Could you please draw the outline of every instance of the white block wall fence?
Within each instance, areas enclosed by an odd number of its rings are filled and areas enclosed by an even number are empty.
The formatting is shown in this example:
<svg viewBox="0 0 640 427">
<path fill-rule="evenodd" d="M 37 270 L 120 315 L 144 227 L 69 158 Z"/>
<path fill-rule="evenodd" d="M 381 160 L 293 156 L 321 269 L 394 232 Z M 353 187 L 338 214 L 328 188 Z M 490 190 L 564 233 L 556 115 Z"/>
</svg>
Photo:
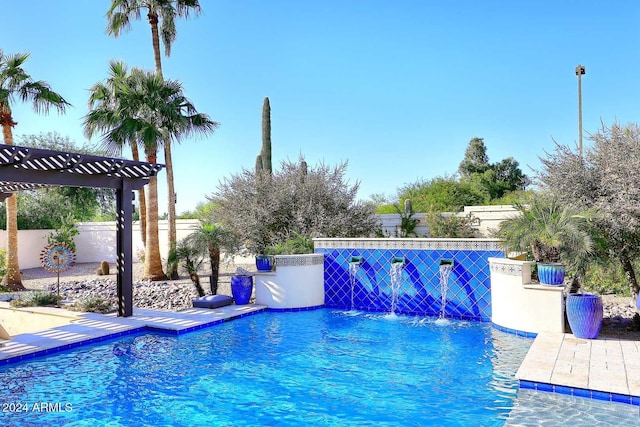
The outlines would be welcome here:
<svg viewBox="0 0 640 427">
<path fill-rule="evenodd" d="M 444 215 L 455 215 L 461 217 L 465 217 L 470 214 L 475 218 L 474 226 L 478 232 L 478 237 L 491 237 L 491 231 L 497 228 L 502 221 L 508 218 L 518 215 L 519 211 L 512 205 L 491 205 L 487 206 L 465 206 L 463 212 L 457 213 L 444 213 Z M 398 236 L 401 220 L 399 214 L 382 214 L 377 216 L 383 232 L 385 236 L 394 237 Z M 419 222 L 414 232 L 420 237 L 428 235 L 429 230 L 424 221 L 424 213 L 415 213 L 414 216 Z"/>
<path fill-rule="evenodd" d="M 75 237 L 76 249 L 76 263 L 99 262 L 103 260 L 112 263 L 116 263 L 116 222 L 84 222 L 77 224 L 80 234 Z M 37 268 L 41 266 L 39 257 L 42 250 L 47 244 L 47 236 L 52 230 L 20 230 L 18 235 L 19 263 L 21 269 Z M 189 234 L 198 226 L 198 220 L 177 220 L 176 225 L 178 242 Z M 161 256 L 165 261 L 168 253 L 168 225 L 167 220 L 159 221 L 159 237 Z M 137 255 L 139 251 L 144 250 L 140 233 L 140 224 L 137 220 L 133 225 L 132 237 L 134 261 L 138 261 Z M 6 249 L 6 230 L 0 230 L 0 248 Z"/>
</svg>

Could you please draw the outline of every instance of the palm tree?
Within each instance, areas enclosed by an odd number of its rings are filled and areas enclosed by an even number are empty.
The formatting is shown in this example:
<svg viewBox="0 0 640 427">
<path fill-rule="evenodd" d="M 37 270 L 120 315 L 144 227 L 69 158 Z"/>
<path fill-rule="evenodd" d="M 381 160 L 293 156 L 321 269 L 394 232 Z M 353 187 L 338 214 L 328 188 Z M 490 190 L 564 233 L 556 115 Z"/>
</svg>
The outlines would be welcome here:
<svg viewBox="0 0 640 427">
<path fill-rule="evenodd" d="M 29 53 L 10 54 L 6 56 L 0 48 L 0 124 L 2 128 L 4 144 L 13 145 L 13 139 L 12 128 L 17 125 L 13 118 L 11 106 L 17 100 L 24 102 L 31 102 L 35 113 L 48 113 L 51 107 L 56 108 L 59 113 L 63 113 L 69 104 L 62 96 L 52 90 L 47 82 L 35 80 L 21 68 L 29 57 Z M 21 280 L 18 258 L 17 202 L 15 194 L 6 199 L 7 229 L 7 273 L 2 281 L 13 290 L 24 290 Z"/>
<path fill-rule="evenodd" d="M 151 163 L 157 163 L 157 150 L 165 141 L 178 140 L 182 137 L 195 133 L 206 134 L 213 131 L 217 125 L 205 114 L 198 113 L 193 105 L 183 94 L 181 83 L 174 81 L 166 81 L 156 74 L 135 68 L 134 67 L 128 77 L 114 85 L 115 108 L 94 109 L 85 118 L 85 129 L 103 132 L 103 142 L 108 146 L 122 147 L 123 141 L 139 141 L 144 148 L 146 160 Z M 161 280 L 165 278 L 160 255 L 158 235 L 158 216 L 157 177 L 151 177 L 148 186 L 147 211 L 147 225 L 144 276 L 152 280 Z"/>
<path fill-rule="evenodd" d="M 110 8 L 107 13 L 108 23 L 106 33 L 117 38 L 122 32 L 130 29 L 132 18 L 140 21 L 143 9 L 147 11 L 147 18 L 151 29 L 155 68 L 158 75 L 163 78 L 160 50 L 160 33 L 165 50 L 165 56 L 170 56 L 172 44 L 175 40 L 177 34 L 175 24 L 175 17 L 181 17 L 188 18 L 192 11 L 196 17 L 202 12 L 198 0 L 112 0 Z M 168 231 L 169 248 L 175 248 L 176 242 L 176 232 L 175 191 L 171 149 L 171 140 L 165 140 L 164 147 L 165 166 L 167 174 L 169 231 Z"/>
<path fill-rule="evenodd" d="M 184 269 L 186 270 L 197 292 L 199 297 L 205 296 L 205 292 L 201 285 L 198 272 L 203 260 L 201 248 L 194 244 L 191 235 L 186 238 L 181 240 L 176 246 L 176 248 L 171 250 L 177 263 L 181 261 Z"/>
<path fill-rule="evenodd" d="M 215 295 L 217 292 L 221 251 L 222 249 L 228 254 L 232 254 L 238 250 L 238 240 L 234 233 L 220 224 L 214 223 L 209 223 L 201 220 L 198 228 L 189 236 L 197 247 L 198 247 L 204 252 L 208 253 L 211 269 L 210 281 L 211 293 Z"/>
<path fill-rule="evenodd" d="M 102 123 L 101 116 L 108 115 L 124 107 L 119 105 L 119 100 L 116 93 L 117 87 L 119 85 L 125 84 L 129 74 L 126 66 L 123 62 L 112 60 L 109 64 L 109 77 L 103 82 L 99 82 L 93 85 L 90 89 L 90 94 L 88 106 L 91 113 L 86 117 L 91 119 L 85 120 L 85 134 L 89 139 L 93 137 L 94 133 L 99 130 Z M 112 153 L 119 156 L 123 145 L 129 145 L 132 153 L 132 159 L 136 161 L 140 160 L 137 139 L 122 141 L 115 141 L 109 146 Z M 141 241 L 146 245 L 146 201 L 144 188 L 141 188 L 138 192 L 140 214 L 141 232 Z"/>
<path fill-rule="evenodd" d="M 501 222 L 495 236 L 502 239 L 505 250 L 510 251 L 530 252 L 537 263 L 548 263 L 559 262 L 562 258 L 576 272 L 570 289 L 576 292 L 579 287 L 581 278 L 584 274 L 588 258 L 594 251 L 595 246 L 588 224 L 588 214 L 577 210 L 570 206 L 564 206 L 555 198 L 549 195 L 538 194 L 531 198 L 528 204 L 517 205 L 520 215 Z"/>
</svg>

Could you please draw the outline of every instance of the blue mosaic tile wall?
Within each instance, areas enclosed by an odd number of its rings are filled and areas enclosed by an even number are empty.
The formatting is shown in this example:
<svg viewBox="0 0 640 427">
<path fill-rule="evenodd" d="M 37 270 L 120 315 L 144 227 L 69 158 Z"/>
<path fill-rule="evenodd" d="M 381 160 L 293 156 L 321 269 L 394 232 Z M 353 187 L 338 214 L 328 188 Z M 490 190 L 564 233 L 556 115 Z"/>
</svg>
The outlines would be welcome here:
<svg viewBox="0 0 640 427">
<path fill-rule="evenodd" d="M 390 312 L 392 307 L 391 262 L 396 257 L 403 257 L 405 261 L 397 295 L 395 314 L 439 316 L 442 306 L 442 290 L 440 272 L 440 260 L 453 258 L 454 266 L 448 280 L 445 309 L 445 317 L 474 320 L 490 321 L 491 309 L 489 257 L 504 257 L 495 240 L 463 239 L 357 239 L 351 240 L 321 239 L 316 242 L 315 252 L 324 254 L 325 307 L 383 312 Z M 353 256 L 362 257 L 362 262 L 355 274 L 350 274 L 349 263 Z"/>
</svg>

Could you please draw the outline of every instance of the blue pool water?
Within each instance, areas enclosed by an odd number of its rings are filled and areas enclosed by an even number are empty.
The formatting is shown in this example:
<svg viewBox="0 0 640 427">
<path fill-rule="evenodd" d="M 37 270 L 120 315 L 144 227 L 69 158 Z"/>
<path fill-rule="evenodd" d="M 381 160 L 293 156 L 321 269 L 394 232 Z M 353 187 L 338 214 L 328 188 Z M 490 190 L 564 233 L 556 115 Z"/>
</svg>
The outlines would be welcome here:
<svg viewBox="0 0 640 427">
<path fill-rule="evenodd" d="M 262 313 L 184 335 L 140 334 L 77 348 L 72 351 L 5 366 L 0 369 L 0 391 L 5 411 L 0 414 L 0 425 L 137 426 L 285 426 L 298 425 L 345 426 L 349 425 L 420 426 L 442 425 L 493 426 L 512 425 L 523 425 L 510 412 L 517 407 L 517 385 L 513 375 L 532 341 L 499 331 L 483 323 L 389 316 L 322 309 L 308 312 L 282 313 Z M 516 415 L 522 420 L 540 422 L 541 412 L 532 413 L 521 407 Z"/>
</svg>

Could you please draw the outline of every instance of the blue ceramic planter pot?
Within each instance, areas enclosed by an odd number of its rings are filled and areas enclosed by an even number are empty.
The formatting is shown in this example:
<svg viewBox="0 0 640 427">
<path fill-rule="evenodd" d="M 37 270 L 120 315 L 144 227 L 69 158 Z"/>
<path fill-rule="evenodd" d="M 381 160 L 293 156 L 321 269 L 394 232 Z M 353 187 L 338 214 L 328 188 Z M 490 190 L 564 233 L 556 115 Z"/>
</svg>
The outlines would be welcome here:
<svg viewBox="0 0 640 427">
<path fill-rule="evenodd" d="M 256 258 L 256 267 L 258 271 L 272 271 L 273 263 L 273 257 L 266 255 L 257 255 Z"/>
<path fill-rule="evenodd" d="M 252 294 L 253 288 L 253 277 L 248 275 L 235 275 L 231 277 L 231 289 L 235 304 L 239 305 L 243 305 L 248 304 Z"/>
<path fill-rule="evenodd" d="M 538 277 L 541 284 L 559 286 L 564 283 L 565 273 L 565 265 L 560 263 L 551 263 L 543 264 L 541 263 L 537 265 Z"/>
<path fill-rule="evenodd" d="M 602 324 L 603 314 L 603 306 L 601 296 L 593 294 L 568 294 L 566 302 L 566 308 L 567 316 L 573 335 L 578 338 L 589 339 L 595 339 L 598 335 Z"/>
</svg>

